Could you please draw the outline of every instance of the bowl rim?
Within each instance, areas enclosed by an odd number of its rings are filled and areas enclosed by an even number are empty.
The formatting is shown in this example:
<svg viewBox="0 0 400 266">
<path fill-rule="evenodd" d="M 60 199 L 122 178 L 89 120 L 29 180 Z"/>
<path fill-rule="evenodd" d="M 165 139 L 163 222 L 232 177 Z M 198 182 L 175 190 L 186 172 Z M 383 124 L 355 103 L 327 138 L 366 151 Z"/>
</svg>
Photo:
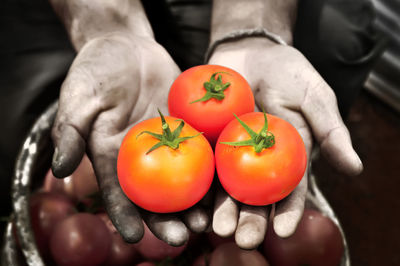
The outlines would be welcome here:
<svg viewBox="0 0 400 266">
<path fill-rule="evenodd" d="M 16 227 L 17 235 L 26 263 L 30 266 L 38 266 L 45 265 L 39 253 L 34 237 L 30 220 L 29 207 L 29 203 L 33 171 L 32 167 L 36 162 L 41 152 L 40 147 L 49 135 L 51 129 L 58 109 L 58 101 L 54 101 L 35 122 L 31 128 L 20 150 L 16 160 L 15 170 L 12 182 L 11 196 L 14 213 L 14 220 Z M 308 188 L 306 198 L 306 203 L 323 214 L 331 219 L 338 227 L 342 235 L 344 247 L 344 251 L 341 262 L 341 266 L 351 266 L 347 241 L 342 227 L 338 218 L 319 188 L 316 181 L 317 177 L 312 172 L 311 162 L 308 168 Z M 313 161 L 319 154 L 317 147 L 312 154 Z M 4 244 L 3 249 L 8 245 Z"/>
</svg>

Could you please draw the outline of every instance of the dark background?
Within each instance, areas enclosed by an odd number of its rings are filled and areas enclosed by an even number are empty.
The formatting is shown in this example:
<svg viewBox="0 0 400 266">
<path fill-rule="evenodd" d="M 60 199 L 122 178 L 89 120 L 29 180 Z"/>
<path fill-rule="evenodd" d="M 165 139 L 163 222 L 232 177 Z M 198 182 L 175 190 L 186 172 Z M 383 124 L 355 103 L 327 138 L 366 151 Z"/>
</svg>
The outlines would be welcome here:
<svg viewBox="0 0 400 266">
<path fill-rule="evenodd" d="M 338 216 L 348 240 L 352 265 L 358 266 L 393 265 L 400 265 L 400 234 L 399 221 L 400 199 L 399 194 L 400 178 L 400 115 L 391 108 L 366 91 L 362 91 L 351 109 L 346 122 L 351 134 L 354 147 L 364 164 L 364 170 L 362 174 L 356 177 L 349 177 L 339 174 L 321 157 L 314 165 L 314 171 L 321 189 Z"/>
</svg>

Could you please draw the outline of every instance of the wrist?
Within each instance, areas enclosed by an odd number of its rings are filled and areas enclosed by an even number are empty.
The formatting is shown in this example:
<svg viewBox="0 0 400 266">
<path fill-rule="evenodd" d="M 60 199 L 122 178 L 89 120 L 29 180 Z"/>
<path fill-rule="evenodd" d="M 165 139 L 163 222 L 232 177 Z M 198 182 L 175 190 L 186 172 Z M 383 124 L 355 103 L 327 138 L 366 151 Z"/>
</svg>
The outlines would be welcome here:
<svg viewBox="0 0 400 266">
<path fill-rule="evenodd" d="M 148 38 L 154 38 L 153 32 L 144 10 L 141 4 L 140 0 L 118 0 L 114 1 L 102 0 L 97 1 L 75 0 L 50 0 L 55 11 L 60 18 L 64 25 L 76 50 L 80 50 L 83 45 L 91 40 L 114 34 L 124 34 L 128 36 L 136 36 Z"/>
<path fill-rule="evenodd" d="M 248 43 L 252 44 L 253 43 L 257 44 L 261 43 L 261 45 L 264 49 L 266 46 L 281 45 L 288 45 L 281 36 L 275 34 L 263 28 L 255 28 L 257 29 L 245 30 L 240 30 L 232 32 L 218 39 L 211 43 L 206 53 L 205 58 L 205 62 L 207 62 L 216 49 L 220 46 L 233 47 L 235 49 L 239 48 L 244 49 L 248 47 Z"/>
<path fill-rule="evenodd" d="M 244 30 L 265 29 L 272 34 L 280 36 L 288 45 L 292 45 L 293 41 L 293 31 L 296 18 L 297 0 L 214 0 L 213 5 L 211 39 L 210 37 L 211 43 L 222 38 L 228 33 Z"/>
</svg>

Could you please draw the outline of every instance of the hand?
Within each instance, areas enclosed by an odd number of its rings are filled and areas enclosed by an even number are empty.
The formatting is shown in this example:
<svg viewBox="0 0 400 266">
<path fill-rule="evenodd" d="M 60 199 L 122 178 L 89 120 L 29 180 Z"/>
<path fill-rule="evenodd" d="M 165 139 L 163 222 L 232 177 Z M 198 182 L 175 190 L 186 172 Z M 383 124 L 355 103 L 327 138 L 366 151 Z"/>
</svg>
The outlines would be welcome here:
<svg viewBox="0 0 400 266">
<path fill-rule="evenodd" d="M 241 73 L 247 80 L 252 88 L 258 108 L 287 120 L 296 128 L 302 137 L 306 147 L 308 158 L 310 160 L 313 141 L 313 135 L 320 146 L 321 151 L 334 167 L 349 175 L 359 174 L 362 170 L 362 164 L 356 152 L 353 150 L 349 133 L 342 120 L 338 110 L 335 94 L 322 78 L 302 54 L 294 48 L 289 46 L 278 45 L 265 38 L 248 38 L 242 40 L 218 46 L 210 59 L 208 64 L 215 64 L 229 67 Z M 269 207 L 240 206 L 224 192 L 221 189 L 216 199 L 213 221 L 213 228 L 216 233 L 222 236 L 228 236 L 234 233 L 237 244 L 243 248 L 250 249 L 255 248 L 263 241 L 266 230 L 269 213 Z M 291 194 L 281 201 L 273 205 L 273 221 L 274 231 L 281 237 L 287 237 L 293 234 L 302 216 L 307 188 L 307 169 L 301 182 Z"/>
<path fill-rule="evenodd" d="M 151 38 L 133 36 L 126 34 L 113 33 L 89 41 L 82 48 L 74 61 L 62 86 L 59 102 L 59 107 L 52 133 L 55 149 L 52 167 L 55 176 L 66 177 L 76 169 L 86 149 L 93 164 L 106 209 L 112 221 L 125 240 L 129 242 L 137 242 L 143 237 L 143 231 L 142 216 L 154 234 L 171 245 L 178 246 L 184 244 L 188 239 L 189 233 L 187 228 L 177 215 L 158 215 L 140 210 L 133 205 L 124 194 L 119 185 L 116 172 L 118 150 L 123 138 L 131 126 L 142 120 L 158 116 L 157 107 L 167 114 L 167 97 L 170 85 L 180 73 L 179 69 L 164 49 Z M 183 215 L 183 219 L 188 227 L 194 231 L 203 231 L 208 225 L 209 221 L 208 217 L 203 209 L 194 207 Z"/>
</svg>

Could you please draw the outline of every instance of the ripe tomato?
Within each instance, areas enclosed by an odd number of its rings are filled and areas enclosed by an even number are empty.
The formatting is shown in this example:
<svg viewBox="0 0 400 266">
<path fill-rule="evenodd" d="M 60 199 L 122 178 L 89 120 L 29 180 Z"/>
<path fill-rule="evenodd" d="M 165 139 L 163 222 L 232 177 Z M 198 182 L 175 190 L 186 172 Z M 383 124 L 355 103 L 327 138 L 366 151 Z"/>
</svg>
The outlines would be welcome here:
<svg viewBox="0 0 400 266">
<path fill-rule="evenodd" d="M 109 253 L 103 265 L 111 265 L 115 266 L 124 265 L 132 265 L 135 260 L 140 256 L 134 244 L 128 243 L 124 241 L 122 237 L 114 226 L 106 213 L 99 213 L 95 215 L 99 217 L 104 223 L 108 229 L 110 233 L 111 239 L 111 245 Z"/>
<path fill-rule="evenodd" d="M 77 213 L 65 219 L 56 225 L 50 239 L 50 250 L 57 265 L 101 265 L 105 260 L 110 252 L 111 238 L 109 231 L 103 221 L 98 217 L 92 214 L 86 213 Z"/>
<path fill-rule="evenodd" d="M 233 120 L 225 127 L 218 140 L 215 151 L 217 172 L 221 183 L 225 190 L 235 199 L 246 204 L 253 205 L 267 205 L 278 201 L 284 198 L 295 188 L 302 178 L 306 168 L 307 159 L 305 147 L 301 137 L 297 131 L 292 125 L 280 118 L 270 115 L 265 117 L 263 113 L 253 112 L 241 116 L 242 124 L 236 119 Z M 226 142 L 237 142 L 233 145 L 223 144 Z M 252 137 L 248 131 L 252 131 Z"/>
<path fill-rule="evenodd" d="M 31 197 L 29 202 L 30 206 L 30 217 L 35 240 L 42 257 L 46 260 L 50 258 L 49 245 L 50 237 L 53 232 L 56 225 L 76 212 L 76 211 L 72 202 L 67 196 L 53 192 L 35 192 Z"/>
<path fill-rule="evenodd" d="M 209 265 L 212 266 L 221 266 L 225 265 L 234 266 L 244 266 L 248 265 L 255 266 L 268 266 L 269 264 L 259 251 L 255 250 L 244 250 L 239 248 L 234 242 L 229 242 L 231 243 L 226 243 L 219 246 L 212 252 Z"/>
<path fill-rule="evenodd" d="M 344 251 L 344 247 L 342 237 L 338 227 L 334 224 L 332 220 L 317 211 L 309 209 L 305 209 L 303 216 L 295 233 L 288 238 L 283 239 L 277 236 L 270 225 L 263 246 L 264 253 L 271 264 L 284 266 L 289 265 L 333 266 L 339 265 Z"/>
<path fill-rule="evenodd" d="M 143 258 L 154 261 L 161 261 L 167 258 L 173 259 L 181 254 L 187 247 L 187 242 L 182 246 L 176 247 L 168 245 L 167 243 L 157 238 L 149 229 L 145 223 L 144 228 L 145 230 L 143 238 L 136 244 L 134 244 L 137 250 L 142 256 Z"/>
<path fill-rule="evenodd" d="M 246 80 L 238 73 L 231 69 L 222 66 L 212 65 L 201 65 L 189 69 L 183 72 L 174 82 L 171 87 L 168 99 L 169 113 L 173 116 L 182 118 L 199 131 L 204 132 L 204 134 L 211 144 L 214 144 L 223 128 L 234 118 L 233 112 L 239 115 L 254 111 L 255 104 L 253 95 L 250 87 Z M 207 99 L 206 95 L 215 96 L 215 98 Z M 204 101 L 193 102 L 200 99 L 206 100 Z"/>
<path fill-rule="evenodd" d="M 43 191 L 50 191 L 65 194 L 69 197 L 75 201 L 80 202 L 90 203 L 90 196 L 98 192 L 99 190 L 95 174 L 91 163 L 89 159 L 86 154 L 83 157 L 81 162 L 77 169 L 69 176 L 62 179 L 56 178 L 52 173 L 51 168 L 47 173 L 43 185 Z"/>
<path fill-rule="evenodd" d="M 214 173 L 214 158 L 212 149 L 206 138 L 188 124 L 183 126 L 183 121 L 172 117 L 166 117 L 164 122 L 160 123 L 160 118 L 153 118 L 142 122 L 136 125 L 128 132 L 123 141 L 119 151 L 117 167 L 119 181 L 122 189 L 129 199 L 139 206 L 149 211 L 163 213 L 182 211 L 194 205 L 205 195 L 211 185 Z M 176 140 L 170 142 L 172 148 L 166 145 L 154 146 L 161 142 L 154 135 L 141 133 L 152 131 L 159 136 L 175 135 L 181 129 L 181 133 L 177 135 L 183 140 L 177 147 Z M 171 132 L 168 125 L 175 130 Z M 188 136 L 196 136 L 191 138 Z"/>
</svg>

